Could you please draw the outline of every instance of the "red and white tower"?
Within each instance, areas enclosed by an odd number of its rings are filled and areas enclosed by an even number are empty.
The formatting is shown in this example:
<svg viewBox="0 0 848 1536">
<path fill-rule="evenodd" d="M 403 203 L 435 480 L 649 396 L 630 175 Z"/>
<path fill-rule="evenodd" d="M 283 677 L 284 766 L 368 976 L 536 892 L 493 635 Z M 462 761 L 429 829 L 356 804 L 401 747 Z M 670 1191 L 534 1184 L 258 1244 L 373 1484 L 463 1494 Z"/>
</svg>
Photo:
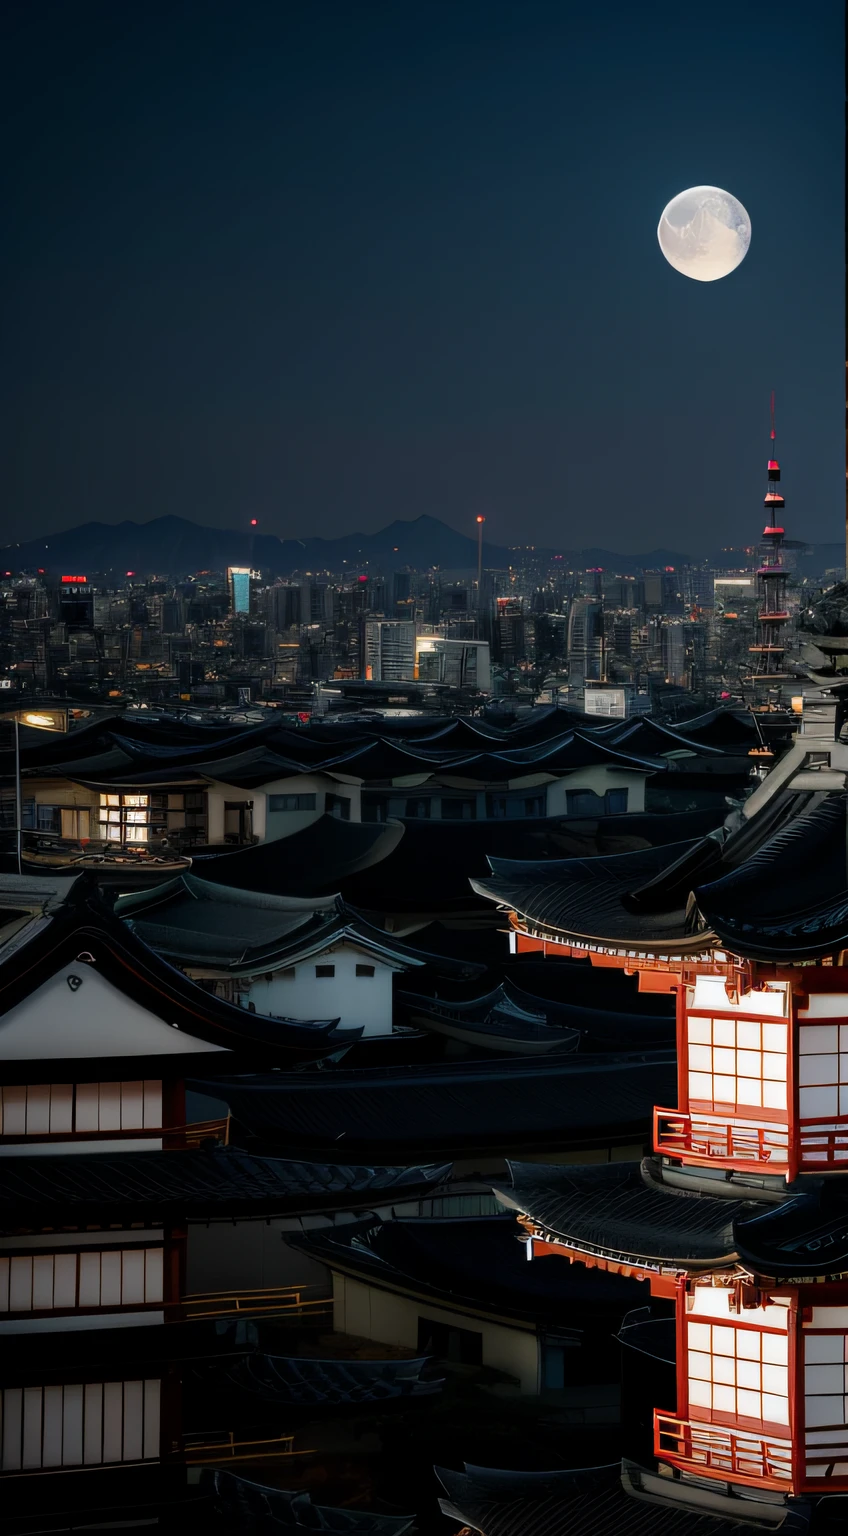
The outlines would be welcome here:
<svg viewBox="0 0 848 1536">
<path fill-rule="evenodd" d="M 760 565 L 757 572 L 758 586 L 757 643 L 750 647 L 752 658 L 752 674 L 756 679 L 775 680 L 784 678 L 785 626 L 789 619 L 786 592 L 788 575 L 784 560 L 784 498 L 779 489 L 780 469 L 776 458 L 774 396 L 772 391 L 771 403 L 770 454 L 768 465 L 768 484 L 764 502 L 766 519 Z"/>
</svg>

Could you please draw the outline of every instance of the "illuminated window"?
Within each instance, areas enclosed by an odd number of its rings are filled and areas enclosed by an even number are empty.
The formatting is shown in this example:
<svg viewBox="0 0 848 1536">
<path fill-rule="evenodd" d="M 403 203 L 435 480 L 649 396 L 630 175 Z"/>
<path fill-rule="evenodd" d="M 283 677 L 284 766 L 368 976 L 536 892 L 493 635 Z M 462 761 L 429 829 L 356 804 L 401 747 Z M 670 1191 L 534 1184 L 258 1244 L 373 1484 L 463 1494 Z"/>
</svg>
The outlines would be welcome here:
<svg viewBox="0 0 848 1536">
<path fill-rule="evenodd" d="M 845 1427 L 848 1421 L 848 1316 L 843 1308 L 817 1308 L 813 1312 L 812 1326 L 819 1328 L 838 1322 L 843 1324 L 837 1331 L 817 1333 L 804 1332 L 805 1392 L 805 1423 L 808 1430 L 816 1430 L 826 1427 Z M 808 1464 L 808 1475 L 826 1476 L 826 1464 Z M 819 1448 L 808 1439 L 808 1456 Z"/>
<path fill-rule="evenodd" d="M 761 1424 L 789 1425 L 788 1379 L 788 1335 L 783 1332 L 772 1332 L 738 1323 L 720 1324 L 690 1320 L 687 1325 L 689 1409 L 692 1416 L 702 1418 L 714 1414 L 726 1415 L 736 1420 L 753 1420 Z"/>
<path fill-rule="evenodd" d="M 713 1109 L 718 1105 L 749 1110 L 759 1108 L 783 1111 L 787 1110 L 787 1027 L 784 1022 L 737 1019 L 732 1017 L 710 1018 L 689 1015 L 687 1023 L 688 1037 L 688 1089 L 690 1101 Z"/>
<path fill-rule="evenodd" d="M 798 1062 L 799 1114 L 802 1119 L 842 1115 L 848 1114 L 848 1024 L 799 1025 L 799 1058 Z"/>
<path fill-rule="evenodd" d="M 160 1459 L 160 1380 L 145 1380 L 69 1383 L 58 1385 L 6 1388 L 0 1395 L 4 1431 L 0 1467 L 4 1472 L 53 1467 L 89 1466 Z"/>
<path fill-rule="evenodd" d="M 159 1247 L 129 1249 L 113 1248 L 72 1253 L 41 1253 L 6 1257 L 0 1254 L 0 1314 L 75 1310 L 81 1308 L 140 1306 L 161 1303 L 163 1298 L 163 1249 Z"/>
<path fill-rule="evenodd" d="M 123 1082 L 63 1084 L 15 1085 L 0 1088 L 0 1136 L 10 1137 L 67 1135 L 74 1132 L 123 1131 L 161 1128 L 163 1116 L 161 1080 L 138 1080 Z"/>
</svg>

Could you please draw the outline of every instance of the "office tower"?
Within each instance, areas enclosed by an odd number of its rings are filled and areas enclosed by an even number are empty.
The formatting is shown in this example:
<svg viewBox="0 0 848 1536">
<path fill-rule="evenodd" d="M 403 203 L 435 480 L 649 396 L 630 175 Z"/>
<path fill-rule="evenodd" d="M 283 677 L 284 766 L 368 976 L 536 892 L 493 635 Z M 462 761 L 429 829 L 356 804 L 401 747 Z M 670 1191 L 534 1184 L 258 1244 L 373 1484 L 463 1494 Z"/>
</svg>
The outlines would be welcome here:
<svg viewBox="0 0 848 1536">
<path fill-rule="evenodd" d="M 602 678 L 604 670 L 604 655 L 603 602 L 600 598 L 576 597 L 570 604 L 568 618 L 568 679 L 570 688 L 581 689 L 587 681 L 596 681 Z"/>
<path fill-rule="evenodd" d="M 229 589 L 230 611 L 234 614 L 246 614 L 250 612 L 250 582 L 251 572 L 249 567 L 229 567 L 227 571 L 227 577 Z"/>
<path fill-rule="evenodd" d="M 365 679 L 369 681 L 390 681 L 413 680 L 415 672 L 415 624 L 411 621 L 380 620 L 365 620 L 363 655 Z"/>
</svg>

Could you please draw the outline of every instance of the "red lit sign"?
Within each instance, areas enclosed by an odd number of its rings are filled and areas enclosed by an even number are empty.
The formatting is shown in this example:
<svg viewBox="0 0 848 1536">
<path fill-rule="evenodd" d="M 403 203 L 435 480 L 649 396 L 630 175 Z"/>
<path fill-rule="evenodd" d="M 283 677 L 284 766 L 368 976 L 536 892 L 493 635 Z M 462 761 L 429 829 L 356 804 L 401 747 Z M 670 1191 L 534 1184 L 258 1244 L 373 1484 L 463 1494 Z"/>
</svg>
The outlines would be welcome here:
<svg viewBox="0 0 848 1536">
<path fill-rule="evenodd" d="M 368 579 L 367 575 L 360 575 L 357 580 L 361 583 L 365 583 Z"/>
<path fill-rule="evenodd" d="M 87 577 L 84 575 L 62 575 L 61 580 L 62 584 L 71 584 L 78 585 L 87 583 Z"/>
</svg>

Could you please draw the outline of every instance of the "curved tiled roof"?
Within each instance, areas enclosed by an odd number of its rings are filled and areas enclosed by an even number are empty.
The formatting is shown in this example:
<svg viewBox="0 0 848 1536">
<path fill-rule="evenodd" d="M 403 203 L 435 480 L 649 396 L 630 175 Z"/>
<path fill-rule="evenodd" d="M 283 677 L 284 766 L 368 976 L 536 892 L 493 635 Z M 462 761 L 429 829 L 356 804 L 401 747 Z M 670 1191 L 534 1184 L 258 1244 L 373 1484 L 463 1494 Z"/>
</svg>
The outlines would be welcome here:
<svg viewBox="0 0 848 1536">
<path fill-rule="evenodd" d="M 497 1150 L 593 1144 L 596 1138 L 643 1137 L 647 1132 L 654 1104 L 676 1093 L 676 1059 L 672 1050 L 616 1055 L 523 1057 L 422 1066 L 361 1070 L 335 1068 L 332 1073 L 267 1074 L 193 1083 L 197 1090 L 225 1100 L 237 1122 L 265 1144 L 313 1155 L 336 1155 L 341 1148 L 357 1157 L 434 1156 Z"/>
<path fill-rule="evenodd" d="M 847 796 L 841 793 L 813 798 L 812 803 L 734 869 L 717 880 L 696 888 L 697 903 L 708 924 L 728 947 L 753 958 L 783 960 L 818 957 L 848 945 L 848 824 L 846 820 Z"/>
<path fill-rule="evenodd" d="M 552 1236 L 592 1254 L 620 1255 L 629 1262 L 697 1269 L 713 1267 L 736 1257 L 733 1219 L 750 1208 L 750 1202 L 722 1197 L 692 1196 L 646 1184 L 639 1162 L 581 1166 L 509 1163 L 511 1182 L 494 1186 L 502 1201 L 527 1217 Z"/>
<path fill-rule="evenodd" d="M 210 1494 L 216 1510 L 226 1521 L 226 1529 L 230 1536 L 271 1536 L 272 1532 L 303 1531 L 331 1533 L 335 1536 L 413 1536 L 414 1517 L 388 1515 L 353 1509 L 337 1509 L 314 1504 L 309 1493 L 302 1490 L 292 1491 L 262 1485 L 225 1470 L 204 1469 L 201 1475 L 201 1487 Z"/>
<path fill-rule="evenodd" d="M 8 1158 L 0 1188 L 0 1219 L 10 1220 L 15 1213 L 33 1215 L 39 1224 L 56 1220 L 65 1210 L 76 1224 L 86 1211 L 109 1212 L 177 1210 L 185 1217 L 243 1208 L 252 1213 L 271 1211 L 286 1213 L 349 1209 L 410 1197 L 443 1183 L 450 1176 L 450 1163 L 413 1167 L 369 1166 L 301 1162 L 249 1155 L 235 1148 L 209 1147 L 192 1150 L 54 1154 Z"/>
</svg>

